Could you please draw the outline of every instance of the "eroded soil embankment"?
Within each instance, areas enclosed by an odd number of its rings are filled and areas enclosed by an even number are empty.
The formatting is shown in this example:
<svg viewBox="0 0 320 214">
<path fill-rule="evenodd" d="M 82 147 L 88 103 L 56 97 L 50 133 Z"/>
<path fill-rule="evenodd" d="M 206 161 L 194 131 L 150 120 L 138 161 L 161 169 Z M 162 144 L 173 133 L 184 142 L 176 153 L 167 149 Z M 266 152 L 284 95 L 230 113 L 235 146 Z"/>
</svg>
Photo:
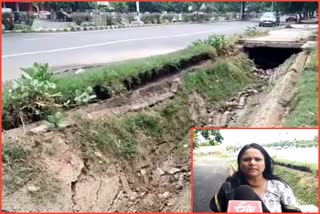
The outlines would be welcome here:
<svg viewBox="0 0 320 214">
<path fill-rule="evenodd" d="M 115 141 L 114 148 L 120 150 L 126 148 L 125 152 L 130 153 L 132 139 L 120 129 L 113 129 L 104 122 L 111 121 L 116 117 L 121 117 L 133 111 L 157 111 L 162 107 L 177 102 L 177 98 L 183 85 L 182 76 L 176 75 L 164 78 L 160 81 L 148 85 L 120 98 L 115 98 L 102 104 L 96 104 L 76 111 L 76 114 L 82 113 L 83 118 L 90 118 L 102 123 L 98 126 L 93 126 L 90 121 L 84 128 L 82 124 L 86 119 L 74 120 L 71 127 L 63 130 L 32 129 L 32 125 L 27 127 L 25 135 L 22 128 L 3 133 L 3 209 L 18 211 L 189 211 L 189 183 L 190 177 L 189 138 L 186 131 L 183 135 L 175 133 L 179 136 L 166 135 L 156 138 L 150 137 L 141 128 L 135 135 L 137 142 L 137 156 L 132 160 L 111 152 L 102 152 L 97 143 Z M 281 89 L 286 94 L 286 86 L 294 88 L 294 81 L 290 84 L 283 84 L 297 79 L 297 75 L 292 74 L 298 70 L 290 69 L 291 61 L 287 61 L 278 72 L 258 71 L 253 66 L 251 71 L 264 80 L 269 80 L 269 84 L 263 82 L 249 86 L 244 90 L 239 90 L 238 94 L 226 103 L 213 104 L 209 102 L 208 97 L 204 97 L 194 91 L 188 98 L 187 111 L 189 116 L 179 114 L 170 122 L 174 123 L 177 118 L 190 124 L 186 126 L 213 124 L 219 126 L 239 125 L 243 123 L 251 124 L 253 120 L 248 120 L 254 113 L 256 109 L 248 108 L 252 96 L 260 96 L 259 102 L 256 106 L 263 106 L 264 102 L 261 96 L 266 97 L 271 93 L 275 94 Z M 239 71 L 230 72 L 230 79 L 235 77 Z M 236 110 L 232 113 L 227 113 L 229 106 Z M 185 206 L 177 207 L 176 204 L 181 204 L 182 199 Z M 220 79 L 216 79 L 216 85 L 222 84 Z M 212 63 L 205 63 L 204 67 L 210 67 Z M 284 87 L 272 92 L 278 86 Z M 116 138 L 116 133 L 123 138 Z M 100 139 L 105 134 L 109 137 Z M 122 103 L 123 97 L 127 102 Z M 17 201 L 24 202 L 17 205 Z M 187 125 L 181 123 L 181 127 Z"/>
</svg>

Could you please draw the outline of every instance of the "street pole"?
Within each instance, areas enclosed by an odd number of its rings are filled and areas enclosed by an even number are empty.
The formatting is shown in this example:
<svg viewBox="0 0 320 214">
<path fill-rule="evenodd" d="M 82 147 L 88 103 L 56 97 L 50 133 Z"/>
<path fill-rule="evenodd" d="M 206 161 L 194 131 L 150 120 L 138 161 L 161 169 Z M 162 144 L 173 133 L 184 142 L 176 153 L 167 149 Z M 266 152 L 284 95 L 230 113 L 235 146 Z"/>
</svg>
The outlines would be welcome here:
<svg viewBox="0 0 320 214">
<path fill-rule="evenodd" d="M 271 12 L 273 12 L 274 8 L 274 2 L 272 2 Z"/>
<path fill-rule="evenodd" d="M 139 3 L 137 0 L 136 3 L 137 17 L 138 15 L 137 20 L 140 24 L 140 12 Z"/>
</svg>

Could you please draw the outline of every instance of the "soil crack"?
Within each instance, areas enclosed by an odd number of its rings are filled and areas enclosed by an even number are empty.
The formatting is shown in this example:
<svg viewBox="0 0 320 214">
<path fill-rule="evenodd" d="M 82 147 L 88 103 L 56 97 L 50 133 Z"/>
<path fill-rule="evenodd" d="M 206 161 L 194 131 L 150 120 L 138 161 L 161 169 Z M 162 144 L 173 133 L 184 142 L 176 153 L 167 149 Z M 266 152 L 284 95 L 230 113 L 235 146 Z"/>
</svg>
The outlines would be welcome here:
<svg viewBox="0 0 320 214">
<path fill-rule="evenodd" d="M 88 165 L 87 161 L 89 160 L 84 159 L 83 162 L 83 166 L 80 171 L 79 176 L 78 174 L 77 179 L 71 182 L 71 194 L 72 192 L 71 199 L 73 204 L 72 209 L 73 212 L 79 211 L 77 205 L 76 197 L 77 191 L 77 184 L 81 177 L 87 173 L 88 169 Z"/>
</svg>

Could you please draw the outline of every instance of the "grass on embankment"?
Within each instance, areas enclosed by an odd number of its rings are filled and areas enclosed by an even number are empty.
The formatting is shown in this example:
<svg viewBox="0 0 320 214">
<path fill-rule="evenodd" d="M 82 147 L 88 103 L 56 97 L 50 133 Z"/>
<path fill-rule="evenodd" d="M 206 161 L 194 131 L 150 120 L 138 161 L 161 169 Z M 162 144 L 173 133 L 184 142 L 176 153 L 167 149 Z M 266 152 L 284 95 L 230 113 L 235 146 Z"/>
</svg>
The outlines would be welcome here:
<svg viewBox="0 0 320 214">
<path fill-rule="evenodd" d="M 156 80 L 167 75 L 171 75 L 179 72 L 183 69 L 198 63 L 203 60 L 214 59 L 216 56 L 215 48 L 209 45 L 203 44 L 204 45 L 192 46 L 180 51 L 165 55 L 157 56 L 111 64 L 98 69 L 93 69 L 83 73 L 60 76 L 50 76 L 47 72 L 48 68 L 45 66 L 40 69 L 36 68 L 37 71 L 45 71 L 41 73 L 45 78 L 39 79 L 28 79 L 18 84 L 20 88 L 11 90 L 15 93 L 10 93 L 8 88 L 3 90 L 2 97 L 2 116 L 3 120 L 2 125 L 5 130 L 17 127 L 22 124 L 22 117 L 25 124 L 42 119 L 55 112 L 81 105 L 75 100 L 79 95 L 87 90 L 88 87 L 95 88 L 95 86 L 107 87 L 107 95 L 103 99 L 110 97 L 110 91 L 115 95 L 125 93 L 142 85 Z M 48 82 L 54 84 L 54 88 L 48 88 Z M 39 90 L 39 88 L 44 88 L 45 85 L 47 89 Z M 59 94 L 59 96 L 53 97 L 54 94 Z M 94 92 L 100 100 L 98 93 Z M 40 107 L 37 103 L 41 103 Z"/>
<path fill-rule="evenodd" d="M 208 45 L 201 45 L 199 46 L 191 46 L 183 50 L 168 54 L 144 58 L 109 64 L 100 68 L 90 69 L 86 72 L 75 75 L 73 74 L 65 75 L 61 78 L 57 78 L 57 91 L 61 91 L 66 96 L 77 89 L 84 89 L 89 86 L 100 85 L 112 88 L 113 92 L 117 94 L 124 92 L 133 88 L 149 81 L 151 81 L 162 75 L 174 74 L 185 67 L 199 62 L 201 58 L 206 59 L 213 58 L 216 56 L 216 52 L 214 48 Z"/>
<path fill-rule="evenodd" d="M 287 167 L 298 170 L 305 172 L 308 172 L 313 174 L 316 175 L 318 174 L 318 165 L 315 163 L 303 163 L 295 161 L 292 161 L 280 159 L 274 159 L 276 165 L 279 165 Z"/>
<path fill-rule="evenodd" d="M 65 135 L 68 139 L 68 143 L 78 144 L 82 152 L 82 158 L 92 162 L 94 167 L 105 166 L 95 162 L 97 158 L 95 152 L 99 151 L 105 156 L 115 155 L 119 160 L 122 158 L 130 159 L 139 155 L 139 148 L 148 148 L 152 144 L 159 144 L 165 142 L 171 142 L 175 144 L 177 148 L 181 153 L 176 154 L 189 161 L 189 147 L 185 148 L 185 145 L 189 145 L 189 131 L 193 124 L 189 110 L 189 98 L 194 92 L 198 92 L 210 104 L 224 100 L 246 87 L 254 81 L 249 70 L 250 62 L 244 55 L 240 55 L 220 60 L 211 67 L 187 74 L 183 77 L 181 85 L 174 99 L 165 105 L 158 108 L 158 111 L 152 110 L 136 113 L 130 113 L 102 120 L 88 121 L 82 119 L 75 125 L 64 130 L 63 133 L 71 133 Z M 7 174 L 4 178 L 4 183 L 8 189 L 12 190 L 18 188 L 26 179 L 30 179 L 39 173 L 39 167 L 37 161 L 37 152 L 33 149 L 26 152 L 24 148 L 14 143 L 4 143 L 2 153 L 4 170 Z M 21 160 L 18 165 L 16 160 Z M 231 89 L 226 86 L 232 85 Z M 25 141 L 23 145 L 28 145 Z"/>
<path fill-rule="evenodd" d="M 296 170 L 290 169 L 286 167 L 276 165 L 274 171 L 276 175 L 278 175 L 286 181 L 289 185 L 293 191 L 297 199 L 298 203 L 302 205 L 307 204 L 312 204 L 318 207 L 318 176 L 317 176 L 313 174 Z"/>
<path fill-rule="evenodd" d="M 136 113 L 132 113 L 111 118 L 106 121 L 91 121 L 83 124 L 84 128 L 81 128 L 80 132 L 83 132 L 84 139 L 88 137 L 84 142 L 93 142 L 93 145 L 101 149 L 107 149 L 113 151 L 118 155 L 122 155 L 128 157 L 132 157 L 136 152 L 136 147 L 138 143 L 138 132 L 142 132 L 153 141 L 161 141 L 168 138 L 174 141 L 180 140 L 188 133 L 190 128 L 194 125 L 191 120 L 191 114 L 189 111 L 189 100 L 192 94 L 197 93 L 205 99 L 207 103 L 212 105 L 217 102 L 225 100 L 250 84 L 254 82 L 254 78 L 249 69 L 251 62 L 244 54 L 239 54 L 241 55 L 229 57 L 225 59 L 220 59 L 209 67 L 204 68 L 187 74 L 183 77 L 181 85 L 174 99 L 156 111 Z M 118 142 L 122 142 L 119 146 Z M 70 86 L 67 83 L 66 87 Z"/>
<path fill-rule="evenodd" d="M 298 94 L 296 98 L 291 105 L 292 110 L 289 115 L 285 124 L 285 126 L 294 127 L 308 127 L 312 126 L 313 127 L 318 126 L 318 49 L 314 49 L 312 52 L 310 64 L 306 65 L 306 70 L 302 75 L 298 82 Z"/>
</svg>

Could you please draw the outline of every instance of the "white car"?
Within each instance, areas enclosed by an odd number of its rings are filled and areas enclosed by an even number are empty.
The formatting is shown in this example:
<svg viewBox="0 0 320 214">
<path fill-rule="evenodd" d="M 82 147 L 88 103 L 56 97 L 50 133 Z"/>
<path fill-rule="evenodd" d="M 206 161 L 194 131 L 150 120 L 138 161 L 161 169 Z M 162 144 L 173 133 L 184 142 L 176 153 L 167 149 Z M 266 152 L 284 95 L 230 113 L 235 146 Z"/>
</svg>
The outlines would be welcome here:
<svg viewBox="0 0 320 214">
<path fill-rule="evenodd" d="M 265 12 L 267 13 L 263 13 L 259 21 L 259 26 L 263 26 L 261 27 L 268 26 L 278 26 L 280 23 L 279 19 L 276 15 L 275 13 L 271 12 Z"/>
</svg>

